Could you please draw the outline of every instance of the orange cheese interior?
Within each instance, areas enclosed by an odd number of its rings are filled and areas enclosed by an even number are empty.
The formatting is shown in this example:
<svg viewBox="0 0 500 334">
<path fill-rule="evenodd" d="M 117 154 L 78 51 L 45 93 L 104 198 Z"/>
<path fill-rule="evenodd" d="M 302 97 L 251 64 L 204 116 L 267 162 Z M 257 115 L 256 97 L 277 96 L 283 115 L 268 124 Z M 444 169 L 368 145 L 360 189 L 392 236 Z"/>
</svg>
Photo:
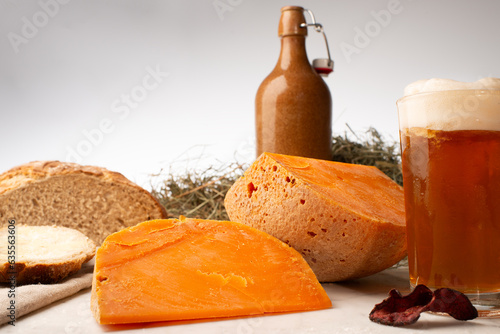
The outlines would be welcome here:
<svg viewBox="0 0 500 334">
<path fill-rule="evenodd" d="M 189 219 L 177 220 L 155 220 L 142 223 L 109 236 L 97 251 L 92 289 L 92 310 L 97 321 L 102 324 L 114 324 L 242 316 L 269 313 L 313 310 L 331 307 L 331 302 L 310 268 L 300 254 L 287 245 L 263 232 L 239 223 Z"/>
<path fill-rule="evenodd" d="M 405 226 L 403 194 L 402 188 L 377 168 L 372 166 L 359 165 L 298 157 L 278 154 L 264 153 L 287 170 L 290 174 L 306 183 L 310 188 L 331 201 L 351 212 L 355 212 L 382 221 L 388 221 L 394 224 Z"/>
</svg>

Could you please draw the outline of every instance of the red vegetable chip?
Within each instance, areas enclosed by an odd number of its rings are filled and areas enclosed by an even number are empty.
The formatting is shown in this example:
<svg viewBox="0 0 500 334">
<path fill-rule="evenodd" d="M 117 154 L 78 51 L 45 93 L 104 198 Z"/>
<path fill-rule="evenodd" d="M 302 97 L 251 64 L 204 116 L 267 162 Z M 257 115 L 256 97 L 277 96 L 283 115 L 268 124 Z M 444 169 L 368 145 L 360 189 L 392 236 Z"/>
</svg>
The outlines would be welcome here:
<svg viewBox="0 0 500 334">
<path fill-rule="evenodd" d="M 445 288 L 437 289 L 434 293 L 424 285 L 419 285 L 408 295 L 403 297 L 397 289 L 392 289 L 389 293 L 389 297 L 374 307 L 369 316 L 370 320 L 381 324 L 393 326 L 402 326 L 415 323 L 419 318 L 421 313 L 427 311 L 447 313 L 456 319 L 461 320 L 470 320 L 476 318 L 478 315 L 477 311 L 466 296 L 455 290 Z"/>
<path fill-rule="evenodd" d="M 389 293 L 390 297 L 375 306 L 369 316 L 370 320 L 384 325 L 399 326 L 408 325 L 417 321 L 420 316 L 421 310 L 429 304 L 433 297 L 432 291 L 423 285 L 419 285 L 408 295 L 403 297 L 397 289 L 392 289 Z"/>
<path fill-rule="evenodd" d="M 449 313 L 449 315 L 458 320 L 471 320 L 477 317 L 478 315 L 477 309 L 473 306 L 468 298 L 462 293 L 452 289 L 440 288 L 435 291 L 433 300 L 427 305 L 425 311 Z"/>
</svg>

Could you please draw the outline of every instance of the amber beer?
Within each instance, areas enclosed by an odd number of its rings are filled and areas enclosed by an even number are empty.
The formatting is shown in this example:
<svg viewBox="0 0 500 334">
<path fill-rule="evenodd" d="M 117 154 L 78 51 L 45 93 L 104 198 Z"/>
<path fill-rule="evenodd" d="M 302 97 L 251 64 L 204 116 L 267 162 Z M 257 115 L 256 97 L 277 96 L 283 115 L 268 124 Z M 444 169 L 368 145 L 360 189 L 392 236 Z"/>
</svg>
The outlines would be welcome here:
<svg viewBox="0 0 500 334">
<path fill-rule="evenodd" d="M 398 100 L 398 104 L 407 231 L 409 271 L 411 285 L 425 284 L 431 288 L 449 287 L 468 294 L 477 306 L 485 305 L 485 316 L 500 316 L 500 90 L 470 90 L 418 92 Z"/>
<path fill-rule="evenodd" d="M 500 292 L 500 131 L 467 130 L 447 131 L 413 128 L 401 132 L 402 158 L 405 198 L 409 199 L 406 203 L 408 242 L 410 279 L 412 285 L 423 284 L 434 288 L 449 287 L 466 293 L 489 292 Z"/>
</svg>

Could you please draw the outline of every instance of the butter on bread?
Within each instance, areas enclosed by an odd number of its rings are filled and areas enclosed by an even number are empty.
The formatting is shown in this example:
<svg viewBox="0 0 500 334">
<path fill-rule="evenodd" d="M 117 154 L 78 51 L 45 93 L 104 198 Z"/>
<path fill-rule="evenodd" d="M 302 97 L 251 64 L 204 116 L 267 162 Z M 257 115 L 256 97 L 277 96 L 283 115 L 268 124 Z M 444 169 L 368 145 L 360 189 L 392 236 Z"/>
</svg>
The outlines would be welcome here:
<svg viewBox="0 0 500 334">
<path fill-rule="evenodd" d="M 245 224 L 268 233 L 290 245 L 303 255 L 321 282 L 332 282 L 364 277 L 385 269 L 400 261 L 406 254 L 406 232 L 404 208 L 404 197 L 402 188 L 375 167 L 349 164 L 268 153 L 263 153 L 231 187 L 225 198 L 225 207 L 231 220 Z"/>
<path fill-rule="evenodd" d="M 35 161 L 11 169 L 0 175 L 0 227 L 8 225 L 8 219 L 14 218 L 18 224 L 35 225 L 54 225 L 75 228 L 90 238 L 99 245 L 110 234 L 125 228 L 146 220 L 166 218 L 167 214 L 164 208 L 149 192 L 130 181 L 121 174 L 96 166 L 84 166 L 74 163 L 54 161 Z"/>
<path fill-rule="evenodd" d="M 0 240 L 4 240 L 0 244 L 0 282 L 13 282 L 18 285 L 42 283 L 46 284 L 57 283 L 80 269 L 82 265 L 94 257 L 96 250 L 96 246 L 94 242 L 77 230 L 58 226 L 37 226 L 13 225 L 12 228 L 5 227 L 0 230 Z M 15 260 L 9 261 L 9 255 L 15 256 Z M 8 236 L 14 237 L 8 240 Z M 12 243 L 7 241 L 12 239 Z M 13 274 L 15 278 L 11 279 Z"/>
</svg>

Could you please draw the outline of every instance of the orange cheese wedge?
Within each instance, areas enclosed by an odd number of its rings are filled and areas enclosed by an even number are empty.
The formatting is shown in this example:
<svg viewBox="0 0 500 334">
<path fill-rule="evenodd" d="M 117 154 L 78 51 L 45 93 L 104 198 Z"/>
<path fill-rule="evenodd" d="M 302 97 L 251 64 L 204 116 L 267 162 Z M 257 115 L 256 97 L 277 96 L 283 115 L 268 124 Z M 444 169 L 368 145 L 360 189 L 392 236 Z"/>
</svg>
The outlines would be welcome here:
<svg viewBox="0 0 500 334">
<path fill-rule="evenodd" d="M 239 223 L 190 219 L 155 220 L 146 222 L 110 235 L 98 250 L 96 255 L 91 297 L 91 307 L 98 324 L 116 324 L 242 316 L 323 309 L 331 307 L 331 301 L 302 256 L 288 245 L 265 233 Z"/>
</svg>

